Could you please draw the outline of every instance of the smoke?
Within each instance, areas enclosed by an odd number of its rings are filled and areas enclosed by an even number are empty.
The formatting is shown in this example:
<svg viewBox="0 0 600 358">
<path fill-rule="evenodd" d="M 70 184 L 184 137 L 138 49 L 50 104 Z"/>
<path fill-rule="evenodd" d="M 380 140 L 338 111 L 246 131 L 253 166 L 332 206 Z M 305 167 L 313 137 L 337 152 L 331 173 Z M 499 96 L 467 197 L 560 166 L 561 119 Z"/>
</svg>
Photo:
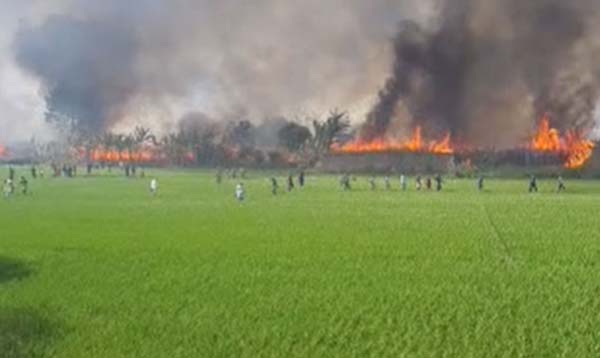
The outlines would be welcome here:
<svg viewBox="0 0 600 358">
<path fill-rule="evenodd" d="M 390 40 L 400 19 L 425 19 L 430 7 L 417 1 L 361 0 L 307 0 L 302 2 L 271 0 L 248 2 L 236 0 L 131 0 L 70 0 L 62 11 L 34 24 L 23 24 L 14 40 L 15 58 L 20 67 L 40 80 L 47 109 L 46 119 L 54 123 L 71 123 L 84 132 L 96 132 L 133 123 L 161 126 L 194 111 L 207 113 L 213 118 L 225 117 L 232 113 L 243 113 L 247 118 L 258 119 L 307 111 L 324 112 L 335 107 L 351 108 L 359 115 L 367 111 L 379 85 L 389 72 Z"/>
<path fill-rule="evenodd" d="M 550 113 L 554 125 L 562 129 L 567 128 L 591 129 L 594 123 L 594 111 L 600 97 L 600 26 L 600 2 L 593 0 L 445 0 L 434 20 L 425 25 L 408 20 L 402 23 L 394 42 L 395 59 L 392 74 L 380 92 L 378 101 L 369 114 L 362 131 L 363 139 L 371 139 L 385 135 L 393 122 L 403 120 L 424 125 L 428 130 L 439 133 L 448 131 L 465 142 L 480 145 L 511 145 L 519 142 L 535 121 L 545 113 Z"/>
</svg>

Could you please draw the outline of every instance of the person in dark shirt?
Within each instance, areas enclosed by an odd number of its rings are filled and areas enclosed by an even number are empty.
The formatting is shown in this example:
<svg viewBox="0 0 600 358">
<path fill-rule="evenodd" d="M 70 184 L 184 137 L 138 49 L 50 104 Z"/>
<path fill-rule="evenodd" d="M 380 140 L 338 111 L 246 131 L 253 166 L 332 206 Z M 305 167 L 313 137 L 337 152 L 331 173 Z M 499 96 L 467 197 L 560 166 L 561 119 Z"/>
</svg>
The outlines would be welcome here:
<svg viewBox="0 0 600 358">
<path fill-rule="evenodd" d="M 537 179 L 535 175 L 531 175 L 529 183 L 529 192 L 531 193 L 536 192 L 536 193 L 538 192 Z"/>
</svg>

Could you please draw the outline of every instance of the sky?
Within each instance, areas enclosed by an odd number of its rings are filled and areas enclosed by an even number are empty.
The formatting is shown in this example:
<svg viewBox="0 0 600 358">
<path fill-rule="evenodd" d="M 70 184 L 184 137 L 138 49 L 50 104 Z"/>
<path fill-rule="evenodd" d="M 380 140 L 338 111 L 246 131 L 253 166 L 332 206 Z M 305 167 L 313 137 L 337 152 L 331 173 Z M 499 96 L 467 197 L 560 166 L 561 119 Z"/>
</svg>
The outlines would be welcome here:
<svg viewBox="0 0 600 358">
<path fill-rule="evenodd" d="M 260 0 L 253 2 L 238 0 L 135 0 L 124 2 L 117 0 L 0 0 L 3 10 L 0 15 L 0 143 L 51 138 L 53 130 L 44 118 L 50 104 L 64 101 L 54 95 L 53 89 L 87 80 L 82 96 L 97 97 L 103 108 L 85 108 L 83 116 L 93 124 L 94 130 L 126 130 L 138 124 L 147 125 L 159 132 L 169 131 L 178 120 L 189 112 L 202 112 L 214 118 L 249 117 L 254 120 L 277 116 L 322 115 L 335 108 L 348 110 L 355 121 L 362 121 L 389 73 L 392 60 L 391 45 L 399 23 L 403 18 L 425 18 L 432 8 L 424 2 L 388 0 L 308 0 L 304 1 Z M 81 32 L 85 42 L 87 31 L 98 43 L 98 51 L 116 51 L 103 59 L 103 64 L 84 63 L 92 45 L 77 43 L 74 33 Z M 130 53 L 119 54 L 118 42 L 123 38 L 136 46 Z M 49 73 L 63 63 L 72 67 Z M 83 66 L 76 68 L 77 58 L 82 57 Z M 65 80 L 65 73 L 74 77 Z"/>
<path fill-rule="evenodd" d="M 50 112 L 60 119 L 67 113 L 80 119 L 84 127 L 94 131 L 114 130 L 126 131 L 137 125 L 150 126 L 158 135 L 173 130 L 178 120 L 191 112 L 200 112 L 215 120 L 248 119 L 259 121 L 272 117 L 324 116 L 333 108 L 347 110 L 355 123 L 363 122 L 377 100 L 379 92 L 393 73 L 394 41 L 404 20 L 412 20 L 430 29 L 445 0 L 252 0 L 0 0 L 3 10 L 0 14 L 0 143 L 27 141 L 34 137 L 44 141 L 55 134 L 45 115 Z M 485 4 L 505 4 L 494 0 L 486 0 Z"/>
</svg>

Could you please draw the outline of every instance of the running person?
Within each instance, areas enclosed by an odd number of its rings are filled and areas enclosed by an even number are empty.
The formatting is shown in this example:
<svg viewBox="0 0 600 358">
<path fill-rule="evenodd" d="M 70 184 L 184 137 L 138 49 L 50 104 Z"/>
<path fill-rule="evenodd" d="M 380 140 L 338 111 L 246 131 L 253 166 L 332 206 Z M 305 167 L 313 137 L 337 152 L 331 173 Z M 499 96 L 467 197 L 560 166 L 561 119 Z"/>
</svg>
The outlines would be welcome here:
<svg viewBox="0 0 600 358">
<path fill-rule="evenodd" d="M 566 187 L 563 179 L 562 176 L 559 176 L 557 180 L 558 182 L 558 191 L 559 193 L 565 191 L 566 191 Z"/>
<path fill-rule="evenodd" d="M 158 187 L 158 180 L 155 178 L 153 178 L 150 183 L 150 192 L 152 196 L 156 196 L 157 195 Z"/>
<path fill-rule="evenodd" d="M 8 178 L 4 181 L 3 190 L 3 194 L 6 199 L 8 199 L 12 194 L 14 190 L 12 182 L 13 181 L 9 178 Z"/>
<path fill-rule="evenodd" d="M 416 182 L 416 189 L 417 191 L 421 191 L 422 189 L 423 184 L 422 183 L 422 178 L 421 176 L 417 176 L 416 180 L 415 184 Z"/>
<path fill-rule="evenodd" d="M 536 192 L 536 193 L 538 192 L 537 179 L 535 175 L 531 175 L 529 185 L 529 192 L 531 193 Z"/>
<path fill-rule="evenodd" d="M 19 183 L 21 187 L 21 191 L 23 195 L 27 195 L 28 193 L 28 183 L 27 179 L 23 176 L 21 176 Z"/>
<path fill-rule="evenodd" d="M 405 175 L 401 175 L 400 178 L 400 184 L 403 192 L 407 190 L 407 180 Z"/>
<path fill-rule="evenodd" d="M 244 187 L 242 183 L 240 183 L 236 186 L 235 195 L 236 199 L 241 203 L 245 200 L 245 191 Z"/>
<path fill-rule="evenodd" d="M 274 177 L 272 177 L 271 180 L 271 191 L 273 196 L 276 196 L 278 192 L 278 183 L 276 178 Z"/>
</svg>

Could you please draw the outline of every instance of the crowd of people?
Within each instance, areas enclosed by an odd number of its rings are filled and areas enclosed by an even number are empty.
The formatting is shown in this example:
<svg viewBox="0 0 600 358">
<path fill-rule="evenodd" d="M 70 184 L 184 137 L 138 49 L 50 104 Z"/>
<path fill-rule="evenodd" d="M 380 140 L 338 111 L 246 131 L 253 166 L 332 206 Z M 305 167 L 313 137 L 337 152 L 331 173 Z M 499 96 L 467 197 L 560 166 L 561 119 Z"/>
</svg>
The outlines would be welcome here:
<svg viewBox="0 0 600 358">
<path fill-rule="evenodd" d="M 8 175 L 3 184 L 3 196 L 7 199 L 16 194 L 18 188 L 21 195 L 30 195 L 29 180 L 23 175 L 18 178 L 15 170 L 11 165 L 8 169 Z M 236 184 L 234 195 L 237 201 L 243 203 L 246 199 L 246 190 L 243 181 L 248 178 L 245 169 L 226 170 L 218 170 L 216 174 L 216 183 L 221 185 L 224 176 L 233 180 L 242 179 Z M 444 181 L 441 175 L 424 177 L 420 175 L 416 176 L 414 182 L 416 191 L 443 191 Z M 295 175 L 290 172 L 285 181 L 287 192 L 292 192 L 297 188 L 304 189 L 306 182 L 306 175 L 303 170 Z M 342 191 L 352 191 L 352 185 L 357 179 L 346 172 L 339 178 L 339 184 Z M 77 170 L 73 167 L 53 168 L 53 170 L 66 177 L 72 177 Z M 532 174 L 529 178 L 529 193 L 538 193 L 538 178 Z M 271 186 L 271 194 L 276 197 L 280 192 L 279 182 L 275 176 L 269 179 Z M 30 170 L 31 179 L 44 178 L 44 170 L 33 165 Z M 159 185 L 157 178 L 151 178 L 149 187 L 151 196 L 158 196 Z M 399 187 L 401 191 L 407 191 L 409 186 L 408 176 L 401 174 L 399 178 Z M 385 192 L 393 190 L 392 180 L 388 174 L 382 178 Z M 378 180 L 374 175 L 366 179 L 370 191 L 376 191 Z M 562 176 L 557 176 L 557 192 L 563 192 L 567 190 L 565 182 Z M 480 175 L 476 181 L 477 190 L 484 191 L 485 177 Z"/>
</svg>

